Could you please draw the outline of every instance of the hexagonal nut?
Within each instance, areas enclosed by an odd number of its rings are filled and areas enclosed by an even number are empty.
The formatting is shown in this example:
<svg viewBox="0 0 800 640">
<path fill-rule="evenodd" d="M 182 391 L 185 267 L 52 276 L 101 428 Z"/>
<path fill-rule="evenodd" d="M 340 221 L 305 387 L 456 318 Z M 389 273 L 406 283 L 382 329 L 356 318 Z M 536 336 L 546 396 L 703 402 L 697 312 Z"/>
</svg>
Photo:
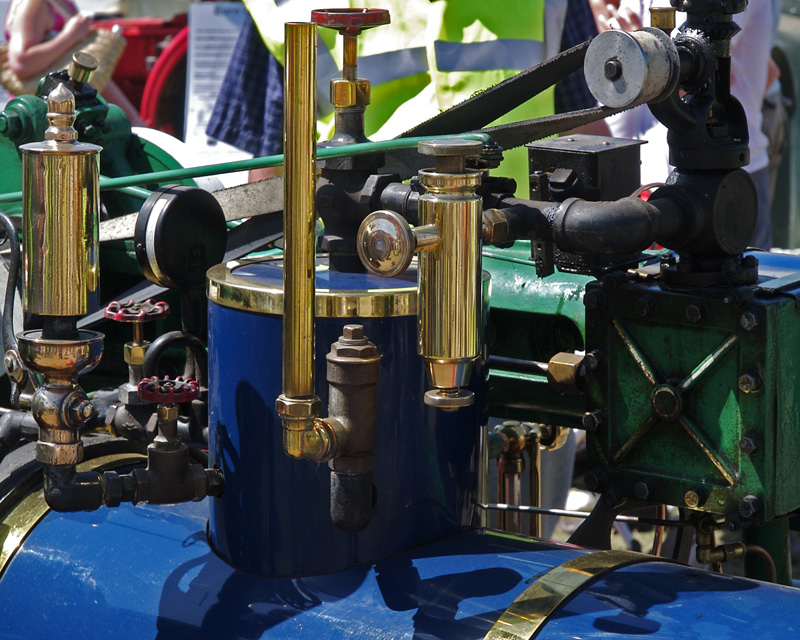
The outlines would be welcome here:
<svg viewBox="0 0 800 640">
<path fill-rule="evenodd" d="M 370 84 L 369 80 L 359 79 L 354 81 L 350 81 L 343 78 L 333 78 L 330 84 L 330 99 L 334 107 L 339 108 L 343 108 L 359 106 L 365 106 L 370 104 L 371 95 Z"/>
<path fill-rule="evenodd" d="M 149 343 L 142 344 L 126 343 L 125 342 L 123 354 L 125 363 L 131 365 L 143 365 Z"/>
<path fill-rule="evenodd" d="M 321 400 L 316 396 L 301 398 L 288 397 L 282 394 L 276 399 L 276 410 L 281 419 L 286 420 L 307 420 L 312 419 L 318 416 L 321 409 Z"/>
<path fill-rule="evenodd" d="M 44 464 L 51 465 L 74 465 L 79 463 L 83 458 L 83 446 L 82 442 L 67 444 L 62 444 L 39 441 L 36 447 L 36 460 Z"/>
<path fill-rule="evenodd" d="M 334 358 L 344 358 L 371 359 L 377 357 L 377 349 L 376 345 L 366 340 L 363 344 L 348 344 L 347 342 L 337 341 L 331 347 L 330 356 Z"/>
<path fill-rule="evenodd" d="M 484 211 L 482 216 L 484 231 L 483 239 L 486 244 L 501 244 L 507 241 L 510 231 L 510 225 L 507 217 L 503 211 L 496 209 L 489 209 Z"/>
<path fill-rule="evenodd" d="M 179 415 L 179 407 L 175 404 L 159 404 L 157 410 L 158 420 L 164 422 L 171 422 L 177 420 Z"/>
<path fill-rule="evenodd" d="M 123 497 L 123 488 L 122 481 L 119 475 L 112 471 L 106 471 L 101 476 L 101 481 L 103 488 L 103 501 L 106 506 L 111 507 L 116 507 L 121 504 Z"/>
<path fill-rule="evenodd" d="M 553 389 L 565 394 L 582 394 L 582 383 L 580 374 L 583 367 L 584 355 L 566 352 L 560 352 L 553 356 L 548 363 L 547 377 L 550 385 Z"/>
</svg>

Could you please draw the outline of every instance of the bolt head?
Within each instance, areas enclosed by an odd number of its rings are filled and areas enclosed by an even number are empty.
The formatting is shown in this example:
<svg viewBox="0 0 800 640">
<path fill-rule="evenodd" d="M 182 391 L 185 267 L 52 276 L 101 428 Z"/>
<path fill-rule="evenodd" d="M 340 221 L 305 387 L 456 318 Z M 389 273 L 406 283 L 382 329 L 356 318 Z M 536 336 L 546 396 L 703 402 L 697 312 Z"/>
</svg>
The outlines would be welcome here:
<svg viewBox="0 0 800 640">
<path fill-rule="evenodd" d="M 693 489 L 686 492 L 684 496 L 684 502 L 688 508 L 695 509 L 701 506 L 705 502 L 705 497 L 702 491 Z"/>
<path fill-rule="evenodd" d="M 697 303 L 692 303 L 687 306 L 686 311 L 686 317 L 690 322 L 695 323 L 699 322 L 704 319 L 706 315 L 706 311 L 704 305 Z"/>
<path fill-rule="evenodd" d="M 586 431 L 593 432 L 600 430 L 605 422 L 605 416 L 601 410 L 593 410 L 592 411 L 584 413 L 582 420 L 582 425 Z"/>
<path fill-rule="evenodd" d="M 601 370 L 605 364 L 605 356 L 601 350 L 592 350 L 587 352 L 584 359 L 584 364 L 587 370 L 591 372 L 595 372 Z"/>
<path fill-rule="evenodd" d="M 651 496 L 653 492 L 652 485 L 651 481 L 644 480 L 640 480 L 635 483 L 633 488 L 634 494 L 637 499 L 644 500 L 648 500 Z"/>
<path fill-rule="evenodd" d="M 741 327 L 747 331 L 751 331 L 755 329 L 759 326 L 760 322 L 758 314 L 752 310 L 748 310 L 743 312 L 740 317 L 740 323 Z"/>
<path fill-rule="evenodd" d="M 745 436 L 739 441 L 739 445 L 740 451 L 746 455 L 750 455 L 755 453 L 758 448 L 758 441 L 755 437 Z"/>
<path fill-rule="evenodd" d="M 649 295 L 645 295 L 636 299 L 634 303 L 634 312 L 641 317 L 646 317 L 655 312 L 657 304 L 654 298 Z"/>
<path fill-rule="evenodd" d="M 738 386 L 741 391 L 745 393 L 753 393 L 761 389 L 762 383 L 760 376 L 754 373 L 746 373 L 738 378 Z"/>
<path fill-rule="evenodd" d="M 740 517 L 746 520 L 753 518 L 761 509 L 761 502 L 757 496 L 753 495 L 746 495 L 739 501 L 738 510 Z"/>
<path fill-rule="evenodd" d="M 613 81 L 619 79 L 622 75 L 622 66 L 619 60 L 615 58 L 611 58 L 605 62 L 604 67 L 604 74 L 607 79 Z"/>
</svg>

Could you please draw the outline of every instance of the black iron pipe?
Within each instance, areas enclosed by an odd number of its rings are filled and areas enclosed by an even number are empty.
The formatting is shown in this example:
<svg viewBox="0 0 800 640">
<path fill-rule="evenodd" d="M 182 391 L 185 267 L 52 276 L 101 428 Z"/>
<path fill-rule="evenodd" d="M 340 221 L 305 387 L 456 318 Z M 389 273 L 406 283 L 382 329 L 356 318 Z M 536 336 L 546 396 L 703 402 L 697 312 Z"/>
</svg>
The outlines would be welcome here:
<svg viewBox="0 0 800 640">
<path fill-rule="evenodd" d="M 589 253 L 597 255 L 632 254 L 648 248 L 655 242 L 670 248 L 681 241 L 690 225 L 685 211 L 676 200 L 668 198 L 660 199 L 653 204 L 636 197 L 627 197 L 616 201 L 593 202 L 572 198 L 550 210 L 549 215 L 554 241 L 563 250 L 580 253 Z"/>
</svg>

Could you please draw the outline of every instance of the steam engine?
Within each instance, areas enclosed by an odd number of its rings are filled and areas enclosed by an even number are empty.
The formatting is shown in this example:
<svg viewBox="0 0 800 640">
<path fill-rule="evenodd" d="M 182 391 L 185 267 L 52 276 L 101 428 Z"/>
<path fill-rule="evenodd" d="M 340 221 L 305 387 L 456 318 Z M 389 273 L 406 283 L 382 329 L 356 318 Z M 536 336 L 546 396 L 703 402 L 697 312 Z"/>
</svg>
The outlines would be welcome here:
<svg viewBox="0 0 800 640">
<path fill-rule="evenodd" d="M 199 188 L 166 152 L 132 134 L 118 109 L 99 98 L 89 84 L 92 60 L 77 54 L 71 69 L 44 78 L 36 96 L 15 98 L 0 115 L 1 151 L 23 190 L 6 188 L 4 226 L 10 253 L 2 332 L 10 403 L 0 419 L 0 601 L 6 614 L 0 637 L 374 638 L 793 637 L 800 625 L 789 556 L 790 528 L 800 504 L 794 459 L 797 430 L 798 261 L 748 249 L 756 214 L 756 190 L 747 173 L 747 131 L 743 111 L 729 91 L 729 42 L 745 2 L 686 2 L 687 22 L 672 38 L 668 12 L 658 28 L 606 33 L 568 55 L 583 62 L 588 85 L 603 107 L 564 120 L 451 130 L 447 113 L 425 125 L 436 134 L 371 144 L 362 130 L 370 83 L 357 78 L 354 41 L 360 31 L 386 22 L 386 11 L 315 11 L 309 23 L 286 24 L 286 150 L 283 177 L 214 194 Z M 509 181 L 494 175 L 500 147 L 526 143 L 570 125 L 645 103 L 668 128 L 673 174 L 646 202 L 632 193 L 639 188 L 637 144 L 574 135 L 529 145 L 531 198 L 514 198 Z M 570 428 L 587 432 L 587 485 L 600 500 L 567 544 L 541 539 L 539 499 L 541 451 L 560 447 Z M 316 146 L 316 26 L 338 28 L 345 38 L 345 74 L 332 92 L 337 134 L 328 145 Z M 627 516 L 667 530 L 668 545 L 652 554 L 610 549 L 613 522 Z M 744 557 L 747 579 L 706 571 Z M 14 330 L 15 290 L 21 293 L 23 330 Z M 529 466 L 530 504 L 521 504 L 521 482 Z M 489 464 L 498 459 L 498 494 L 489 485 Z M 521 512 L 530 512 L 530 536 L 522 535 Z M 488 415 L 507 419 L 490 432 Z M 657 505 L 679 507 L 672 520 Z"/>
</svg>

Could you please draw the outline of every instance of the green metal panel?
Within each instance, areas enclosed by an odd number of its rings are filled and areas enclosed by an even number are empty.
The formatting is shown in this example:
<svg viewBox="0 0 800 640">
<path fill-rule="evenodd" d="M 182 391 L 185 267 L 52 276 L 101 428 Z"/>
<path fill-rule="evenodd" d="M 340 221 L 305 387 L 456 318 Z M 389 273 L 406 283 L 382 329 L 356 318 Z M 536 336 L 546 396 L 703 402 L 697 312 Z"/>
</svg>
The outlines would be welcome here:
<svg viewBox="0 0 800 640">
<path fill-rule="evenodd" d="M 514 359 L 546 362 L 558 352 L 582 350 L 584 343 L 584 323 L 583 288 L 589 277 L 558 272 L 546 278 L 538 277 L 530 257 L 530 241 L 518 241 L 509 249 L 485 248 L 483 254 L 483 268 L 492 274 L 489 344 L 490 354 Z M 550 389 L 544 376 L 492 368 L 489 375 L 490 411 L 492 416 L 573 427 L 579 426 L 583 410 L 583 401 L 572 396 L 563 396 Z"/>
<path fill-rule="evenodd" d="M 587 348 L 599 349 L 607 356 L 608 368 L 587 376 L 588 410 L 599 410 L 605 415 L 605 428 L 589 437 L 589 460 L 610 493 L 634 498 L 634 484 L 644 481 L 651 492 L 649 500 L 684 506 L 689 490 L 700 497 L 699 509 L 736 518 L 741 503 L 754 497 L 762 504 L 753 520 L 770 519 L 800 507 L 800 465 L 796 465 L 799 421 L 795 401 L 800 374 L 789 357 L 800 348 L 800 329 L 796 299 L 780 293 L 771 297 L 759 289 L 749 302 L 740 302 L 753 292 L 746 287 L 733 302 L 729 291 L 667 289 L 654 283 L 628 282 L 611 291 L 596 282 L 587 285 L 587 293 L 597 305 L 587 316 Z M 759 390 L 747 393 L 739 382 L 744 374 L 761 381 Z M 754 453 L 744 453 L 740 444 L 746 436 L 759 445 Z M 743 313 L 760 319 L 758 326 L 747 331 L 742 322 Z"/>
</svg>

